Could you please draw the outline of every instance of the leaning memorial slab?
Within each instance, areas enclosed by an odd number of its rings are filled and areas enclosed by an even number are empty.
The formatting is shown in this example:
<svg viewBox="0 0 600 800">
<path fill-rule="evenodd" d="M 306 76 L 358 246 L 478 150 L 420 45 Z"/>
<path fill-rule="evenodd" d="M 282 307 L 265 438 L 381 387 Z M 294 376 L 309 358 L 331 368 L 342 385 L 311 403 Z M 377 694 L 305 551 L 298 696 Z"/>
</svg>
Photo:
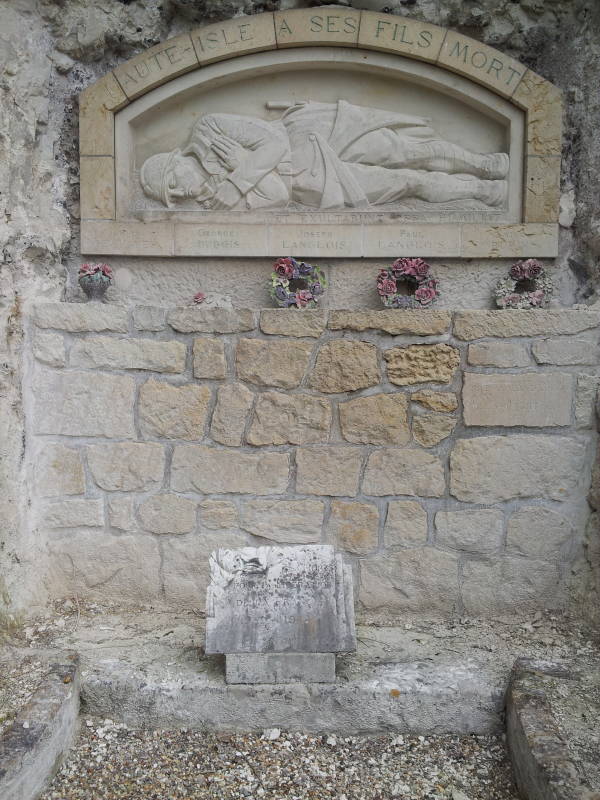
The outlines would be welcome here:
<svg viewBox="0 0 600 800">
<path fill-rule="evenodd" d="M 352 651 L 356 648 L 351 570 L 330 545 L 308 545 L 296 547 L 267 547 L 216 550 L 210 557 L 211 581 L 207 593 L 206 653 L 226 653 L 226 679 L 230 683 L 331 682 L 335 680 L 335 653 Z"/>
</svg>

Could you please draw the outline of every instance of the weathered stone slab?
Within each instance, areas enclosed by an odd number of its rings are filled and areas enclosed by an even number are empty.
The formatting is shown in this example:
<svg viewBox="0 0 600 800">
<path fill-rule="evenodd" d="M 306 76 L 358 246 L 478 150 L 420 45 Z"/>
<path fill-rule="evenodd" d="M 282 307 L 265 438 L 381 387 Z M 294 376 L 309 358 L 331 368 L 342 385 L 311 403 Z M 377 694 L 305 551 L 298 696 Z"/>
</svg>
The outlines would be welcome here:
<svg viewBox="0 0 600 800">
<path fill-rule="evenodd" d="M 110 491 L 139 491 L 149 489 L 161 484 L 163 479 L 165 463 L 164 449 L 162 445 L 155 443 L 126 442 L 94 445 L 87 448 L 88 465 L 93 478 L 100 488 Z"/>
<path fill-rule="evenodd" d="M 35 485 L 38 496 L 45 497 L 55 497 L 63 495 L 76 495 L 85 493 L 85 477 L 80 452 L 75 449 L 59 444 L 47 444 L 41 452 L 35 458 Z"/>
<path fill-rule="evenodd" d="M 577 378 L 575 397 L 575 422 L 578 429 L 593 427 L 595 418 L 598 389 L 600 382 L 600 375 L 579 374 Z"/>
<path fill-rule="evenodd" d="M 457 418 L 436 413 L 421 413 L 413 415 L 412 431 L 415 441 L 425 447 L 431 447 L 437 445 L 451 434 L 457 423 Z"/>
<path fill-rule="evenodd" d="M 206 500 L 200 504 L 200 518 L 202 527 L 212 530 L 232 528 L 236 526 L 238 521 L 238 514 L 237 509 L 232 502 L 223 500 Z"/>
<path fill-rule="evenodd" d="M 575 490 L 583 467 L 585 449 L 583 444 L 573 439 L 561 436 L 522 434 L 523 435 L 485 436 L 457 441 L 451 454 L 451 493 L 461 501 L 479 503 L 494 503 L 515 498 L 542 497 L 557 500 L 564 500 Z"/>
<path fill-rule="evenodd" d="M 339 339 L 327 342 L 320 347 L 314 369 L 309 382 L 310 387 L 318 391 L 330 393 L 353 391 L 375 385 L 379 383 L 380 377 L 377 355 L 377 348 L 373 345 L 365 342 L 350 340 Z"/>
<path fill-rule="evenodd" d="M 379 514 L 377 507 L 371 503 L 348 502 L 333 500 L 331 507 L 331 513 L 327 527 L 328 535 L 338 549 L 357 555 L 366 555 L 376 550 L 378 543 L 378 536 Z"/>
<path fill-rule="evenodd" d="M 43 515 L 44 522 L 47 527 L 54 528 L 98 527 L 104 525 L 103 501 L 94 499 L 69 499 L 71 500 L 56 501 L 46 505 Z"/>
<path fill-rule="evenodd" d="M 207 593 L 206 653 L 294 652 L 325 653 L 354 650 L 356 646 L 353 615 L 347 611 L 353 608 L 350 572 L 344 569 L 341 558 L 332 547 L 325 545 L 305 545 L 297 547 L 265 547 L 234 550 L 219 549 L 210 556 L 211 580 Z"/>
<path fill-rule="evenodd" d="M 134 501 L 132 496 L 116 495 L 108 496 L 107 505 L 109 526 L 116 529 L 129 532 L 136 531 L 138 527 L 135 517 Z"/>
<path fill-rule="evenodd" d="M 469 344 L 468 353 L 468 363 L 475 366 L 486 366 L 502 368 L 523 367 L 531 365 L 531 358 L 525 345 L 519 342 L 486 341 Z"/>
<path fill-rule="evenodd" d="M 36 408 L 34 427 L 35 433 L 72 436 L 98 436 L 120 438 L 133 438 L 135 434 L 133 412 L 135 385 L 133 378 L 127 376 L 96 374 L 92 372 L 60 372 L 40 371 L 36 386 L 35 404 Z"/>
<path fill-rule="evenodd" d="M 299 386 L 306 371 L 313 346 L 312 343 L 297 341 L 267 341 L 260 339 L 241 338 L 238 342 L 236 353 L 236 365 L 238 377 L 243 380 L 256 384 L 290 389 Z"/>
<path fill-rule="evenodd" d="M 253 330 L 256 326 L 254 314 L 252 310 L 247 309 L 205 308 L 201 306 L 189 306 L 173 309 L 168 316 L 168 323 L 175 330 L 182 333 L 235 333 Z"/>
<path fill-rule="evenodd" d="M 573 528 L 568 518 L 561 514 L 548 508 L 536 505 L 522 508 L 510 516 L 508 524 L 507 539 L 507 551 L 512 554 L 544 559 L 558 559 L 563 547 L 573 534 Z"/>
<path fill-rule="evenodd" d="M 210 432 L 211 437 L 219 443 L 230 446 L 241 446 L 248 414 L 254 401 L 254 395 L 243 383 L 232 383 L 220 387 L 217 391 L 217 402 L 213 414 Z"/>
<path fill-rule="evenodd" d="M 571 412 L 573 392 L 573 380 L 571 374 L 533 372 L 514 374 L 483 374 L 466 372 L 464 376 L 463 391 L 463 409 L 465 426 L 502 426 L 506 427 L 523 426 L 534 427 L 567 426 L 571 424 Z"/>
<path fill-rule="evenodd" d="M 171 486 L 174 491 L 183 492 L 261 494 L 281 494 L 287 490 L 290 463 L 288 454 L 272 452 L 252 453 L 234 451 L 200 445 L 175 446 L 171 471 Z"/>
<path fill-rule="evenodd" d="M 545 339 L 534 341 L 532 347 L 534 358 L 538 364 L 550 364 L 562 366 L 569 365 L 597 365 L 600 361 L 600 351 L 597 337 L 593 339 L 560 337 L 560 338 Z"/>
<path fill-rule="evenodd" d="M 484 560 L 467 560 L 463 567 L 463 580 L 461 592 L 466 613 L 473 616 L 531 610 L 543 608 L 559 608 L 563 602 L 563 594 L 561 590 L 558 567 L 546 561 L 529 559 L 492 557 Z"/>
<path fill-rule="evenodd" d="M 228 684 L 249 684 L 310 683 L 335 683 L 335 655 L 331 653 L 240 653 L 226 655 L 226 666 L 225 679 Z"/>
<path fill-rule="evenodd" d="M 450 383 L 460 362 L 460 353 L 457 348 L 444 344 L 436 344 L 432 345 L 413 345 L 405 347 L 396 347 L 384 352 L 384 357 L 388 364 L 387 371 L 390 382 L 399 385 L 407 385 L 432 382 L 439 383 Z"/>
<path fill-rule="evenodd" d="M 386 548 L 395 547 L 413 547 L 425 544 L 428 536 L 427 513 L 420 503 L 413 501 L 389 501 L 384 530 L 384 540 Z"/>
<path fill-rule="evenodd" d="M 265 392 L 259 395 L 255 406 L 253 420 L 247 436 L 248 444 L 255 445 L 307 444 L 328 441 L 332 417 L 331 403 L 326 399 L 304 394 L 287 394 L 279 392 Z"/>
<path fill-rule="evenodd" d="M 416 335 L 439 335 L 447 332 L 449 328 L 451 319 L 450 312 L 443 311 L 411 310 L 404 310 L 400 313 L 396 310 L 387 309 L 378 311 L 366 311 L 332 310 L 329 315 L 328 328 L 335 330 L 352 330 L 361 332 L 372 329 L 393 335 L 411 334 Z"/>
<path fill-rule="evenodd" d="M 300 500 L 285 500 L 257 499 L 245 502 L 242 507 L 240 523 L 240 528 L 255 536 L 286 544 L 303 544 L 316 543 L 320 541 L 324 515 L 324 505 L 322 501 L 304 499 Z"/>
<path fill-rule="evenodd" d="M 119 339 L 111 337 L 95 337 L 76 341 L 71 349 L 70 358 L 71 366 L 88 368 L 135 369 L 169 373 L 181 373 L 185 370 L 186 348 L 183 343 L 175 341 L 160 341 L 149 339 Z"/>
<path fill-rule="evenodd" d="M 319 310 L 309 310 L 295 311 L 291 309 L 268 309 L 260 312 L 260 328 L 265 334 L 299 337 L 319 338 L 325 329 L 327 321 L 327 312 Z"/>
<path fill-rule="evenodd" d="M 573 334 L 600 326 L 600 313 L 596 311 L 572 310 L 565 309 L 557 310 L 528 310 L 506 309 L 496 311 L 482 310 L 457 312 L 454 317 L 454 333 L 456 337 L 465 340 L 489 337 L 528 337 L 544 335 L 558 335 Z"/>
<path fill-rule="evenodd" d="M 343 438 L 350 442 L 372 444 L 406 444 L 410 438 L 407 415 L 408 401 L 407 395 L 399 393 L 385 393 L 353 399 L 339 404 L 340 426 Z"/>
<path fill-rule="evenodd" d="M 451 412 L 457 409 L 458 403 L 456 394 L 452 392 L 440 392 L 427 389 L 414 392 L 410 395 L 410 401 L 418 403 L 433 411 L 442 412 Z"/>
<path fill-rule="evenodd" d="M 360 470 L 363 458 L 362 450 L 358 448 L 335 446 L 299 447 L 296 452 L 297 476 L 297 492 L 301 494 L 310 494 L 330 496 L 352 496 L 357 495 Z"/>
<path fill-rule="evenodd" d="M 430 547 L 407 548 L 361 561 L 359 602 L 364 609 L 373 611 L 377 610 L 389 613 L 413 613 L 425 616 L 432 614 L 442 617 L 450 617 L 454 615 L 458 606 L 458 559 L 456 555 L 436 550 Z"/>
<path fill-rule="evenodd" d="M 144 436 L 191 440 L 199 440 L 203 436 L 211 395 L 210 387 L 191 384 L 177 386 L 150 378 L 141 388 L 139 395 L 139 410 L 140 428 Z"/>
<path fill-rule="evenodd" d="M 145 530 L 158 534 L 183 534 L 192 531 L 196 523 L 196 515 L 197 503 L 175 494 L 157 494 L 142 502 L 139 508 L 140 519 Z"/>
<path fill-rule="evenodd" d="M 136 330 L 145 331 L 160 331 L 166 329 L 166 308 L 158 306 L 135 306 L 133 310 L 133 325 Z"/>
<path fill-rule="evenodd" d="M 37 326 L 43 328 L 54 328 L 72 332 L 101 332 L 110 331 L 126 333 L 128 329 L 128 311 L 126 307 L 99 303 L 43 303 L 35 306 L 34 317 Z"/>
<path fill-rule="evenodd" d="M 440 511 L 435 514 L 436 543 L 453 549 L 484 553 L 498 551 L 502 544 L 504 525 L 504 516 L 502 511 L 494 509 L 483 509 L 468 511 Z"/>
<path fill-rule="evenodd" d="M 193 370 L 195 378 L 214 379 L 224 379 L 227 374 L 227 364 L 225 356 L 224 344 L 222 340 L 214 337 L 205 337 L 195 339 L 193 347 Z"/>
<path fill-rule="evenodd" d="M 48 333 L 37 331 L 33 338 L 33 354 L 36 359 L 49 366 L 59 368 L 65 366 L 66 362 L 66 355 L 64 339 L 63 335 L 59 333 Z"/>
<path fill-rule="evenodd" d="M 445 480 L 442 462 L 432 454 L 415 449 L 405 448 L 387 448 L 372 452 L 368 460 L 364 476 L 362 490 L 365 495 L 379 496 L 392 495 L 412 495 L 432 497 L 442 496 L 445 490 Z"/>
</svg>

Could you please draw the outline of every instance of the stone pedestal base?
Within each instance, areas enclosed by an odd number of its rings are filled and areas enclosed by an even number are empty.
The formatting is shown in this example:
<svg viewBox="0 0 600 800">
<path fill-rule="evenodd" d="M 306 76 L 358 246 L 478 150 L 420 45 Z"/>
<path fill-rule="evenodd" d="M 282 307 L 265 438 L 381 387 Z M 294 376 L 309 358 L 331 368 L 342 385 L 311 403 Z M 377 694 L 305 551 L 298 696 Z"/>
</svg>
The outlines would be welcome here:
<svg viewBox="0 0 600 800">
<path fill-rule="evenodd" d="M 335 657 L 333 653 L 242 653 L 242 654 L 226 654 L 226 682 L 230 684 L 251 684 L 302 683 L 335 683 Z"/>
</svg>

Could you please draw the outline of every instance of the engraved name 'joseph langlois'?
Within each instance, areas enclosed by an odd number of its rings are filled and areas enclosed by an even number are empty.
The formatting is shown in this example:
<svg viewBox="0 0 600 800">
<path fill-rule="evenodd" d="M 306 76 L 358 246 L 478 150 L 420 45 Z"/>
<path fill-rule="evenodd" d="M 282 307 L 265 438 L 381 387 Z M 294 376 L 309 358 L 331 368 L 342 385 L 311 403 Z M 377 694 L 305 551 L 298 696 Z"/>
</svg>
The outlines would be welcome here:
<svg viewBox="0 0 600 800">
<path fill-rule="evenodd" d="M 509 156 L 504 153 L 483 154 L 472 152 L 444 139 L 423 118 L 380 109 L 359 106 L 340 99 L 336 102 L 267 103 L 267 108 L 282 111 L 281 117 L 273 121 L 227 113 L 212 113 L 199 117 L 181 148 L 152 155 L 143 162 L 139 176 L 144 195 L 168 207 L 195 202 L 210 210 L 275 209 L 366 209 L 372 206 L 392 208 L 400 201 L 412 197 L 426 202 L 477 201 L 487 207 L 504 208 L 507 202 Z"/>
</svg>

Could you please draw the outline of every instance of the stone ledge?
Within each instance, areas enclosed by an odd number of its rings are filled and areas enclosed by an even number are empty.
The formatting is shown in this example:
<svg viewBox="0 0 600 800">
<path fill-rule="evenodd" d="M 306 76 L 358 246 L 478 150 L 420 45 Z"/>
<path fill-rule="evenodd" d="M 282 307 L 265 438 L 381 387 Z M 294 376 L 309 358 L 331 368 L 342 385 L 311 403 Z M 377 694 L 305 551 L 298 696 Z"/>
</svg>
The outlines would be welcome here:
<svg viewBox="0 0 600 800">
<path fill-rule="evenodd" d="M 424 336 L 429 335 L 438 335 L 448 332 L 451 320 L 451 315 L 449 311 L 434 310 L 408 310 L 402 311 L 389 309 L 373 311 L 333 310 L 329 316 L 328 327 L 333 330 L 352 330 L 361 332 L 371 329 L 378 330 L 392 335 L 411 334 Z"/>
<path fill-rule="evenodd" d="M 79 661 L 76 653 L 65 653 L 61 661 L 49 663 L 49 672 L 31 699 L 0 737 L 0 796 L 5 800 L 35 800 L 54 775 L 64 754 L 70 747 L 75 737 L 79 707 Z"/>
<path fill-rule="evenodd" d="M 593 310 L 565 309 L 552 310 L 477 310 L 456 312 L 454 316 L 454 334 L 458 339 L 469 340 L 490 337 L 530 337 L 555 334 L 574 334 L 600 325 L 600 312 Z"/>
<path fill-rule="evenodd" d="M 574 677 L 564 665 L 551 662 L 520 658 L 514 664 L 506 699 L 507 743 L 517 785 L 522 794 L 530 800 L 600 800 L 600 794 L 589 790 L 582 783 L 577 770 L 571 759 L 567 745 L 556 724 L 544 686 L 544 676 L 566 679 Z"/>
<path fill-rule="evenodd" d="M 76 333 L 81 332 L 103 332 L 108 331 L 124 333 L 128 332 L 128 310 L 125 306 L 112 305 L 93 302 L 89 303 L 49 303 L 37 304 L 34 308 L 34 320 L 37 327 L 58 329 Z"/>
</svg>

